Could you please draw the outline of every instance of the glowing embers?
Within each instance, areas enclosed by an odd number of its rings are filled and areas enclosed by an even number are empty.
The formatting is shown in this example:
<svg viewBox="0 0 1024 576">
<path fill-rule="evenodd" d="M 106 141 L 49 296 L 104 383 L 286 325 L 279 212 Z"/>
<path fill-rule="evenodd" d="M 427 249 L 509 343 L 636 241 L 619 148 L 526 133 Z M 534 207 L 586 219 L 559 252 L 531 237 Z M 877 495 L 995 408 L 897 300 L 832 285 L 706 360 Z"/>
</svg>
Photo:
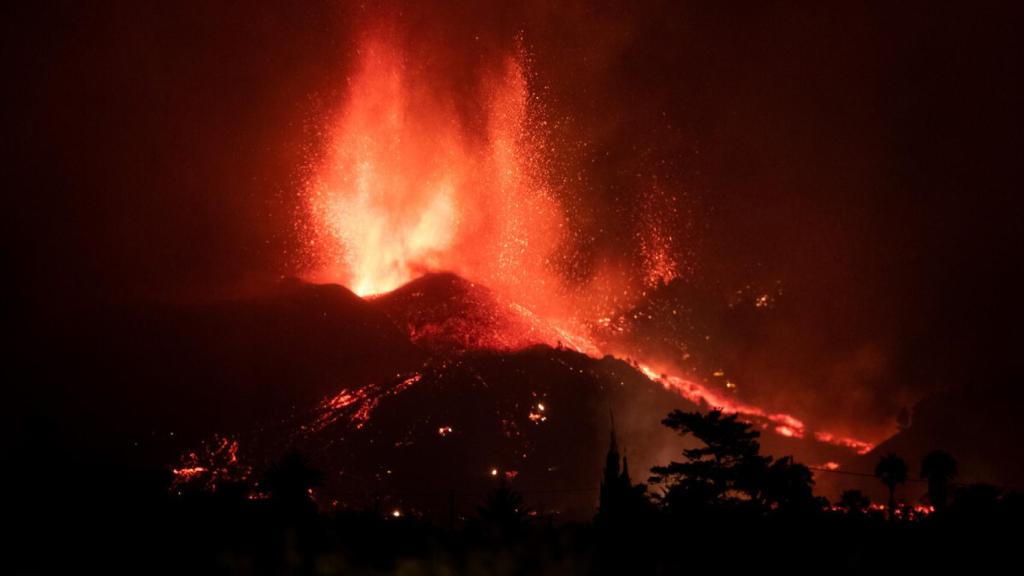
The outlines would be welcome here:
<svg viewBox="0 0 1024 576">
<path fill-rule="evenodd" d="M 547 421 L 546 410 L 546 406 L 542 403 L 537 403 L 531 410 L 528 415 L 529 420 L 534 423 L 537 424 Z"/>
<path fill-rule="evenodd" d="M 377 401 L 368 394 L 373 385 L 355 391 L 343 390 L 336 395 L 324 400 L 318 408 L 319 413 L 314 420 L 312 427 L 312 431 L 319 431 L 335 423 L 343 416 L 347 415 L 351 421 L 355 422 L 357 428 L 362 426 L 368 420 L 370 412 Z M 351 406 L 356 406 L 351 410 L 345 410 Z"/>
<path fill-rule="evenodd" d="M 421 373 L 413 373 L 390 387 L 378 384 L 370 384 L 356 390 L 343 390 L 337 394 L 322 401 L 318 407 L 311 428 L 311 432 L 319 432 L 343 419 L 353 425 L 355 429 L 362 429 L 369 420 L 373 411 L 383 398 L 397 394 L 421 380 Z"/>
<path fill-rule="evenodd" d="M 897 504 L 894 510 L 894 517 L 901 520 L 908 521 L 914 521 L 919 520 L 932 514 L 936 511 L 933 506 L 920 504 L 912 505 L 903 502 Z M 866 508 L 852 510 L 840 504 L 833 504 L 829 506 L 829 509 L 836 512 L 848 513 L 852 511 L 861 514 L 866 514 L 878 517 L 885 517 L 888 513 L 888 506 L 882 503 L 870 502 Z"/>
<path fill-rule="evenodd" d="M 488 474 L 493 478 L 498 478 L 500 477 L 505 480 L 509 481 L 513 480 L 518 476 L 519 472 L 516 470 L 502 470 L 496 467 L 490 469 Z"/>
<path fill-rule="evenodd" d="M 724 379 L 724 385 L 727 390 L 733 392 L 737 391 L 737 384 L 729 379 L 725 379 L 725 374 L 724 370 L 718 369 L 712 372 L 712 377 L 720 379 Z"/>
<path fill-rule="evenodd" d="M 653 288 L 663 284 L 667 284 L 680 275 L 680 264 L 677 258 L 679 251 L 676 245 L 678 240 L 672 231 L 681 229 L 681 220 L 678 210 L 679 203 L 676 197 L 654 188 L 643 194 L 642 205 L 642 218 L 645 224 L 635 233 L 635 239 L 640 249 L 643 285 L 648 288 Z"/>
<path fill-rule="evenodd" d="M 238 483 L 247 479 L 251 473 L 251 468 L 240 461 L 238 456 L 239 442 L 216 434 L 211 440 L 202 443 L 199 450 L 187 453 L 181 460 L 181 466 L 171 469 L 174 476 L 172 488 L 180 492 L 187 486 L 215 492 L 219 486 L 225 483 Z"/>
</svg>

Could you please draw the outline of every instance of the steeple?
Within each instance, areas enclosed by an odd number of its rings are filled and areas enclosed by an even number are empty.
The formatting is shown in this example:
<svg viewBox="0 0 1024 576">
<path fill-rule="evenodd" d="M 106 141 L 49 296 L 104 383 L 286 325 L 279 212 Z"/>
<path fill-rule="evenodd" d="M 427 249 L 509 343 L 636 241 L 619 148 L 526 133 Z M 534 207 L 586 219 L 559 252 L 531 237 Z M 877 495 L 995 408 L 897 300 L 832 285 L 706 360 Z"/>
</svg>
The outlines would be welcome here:
<svg viewBox="0 0 1024 576">
<path fill-rule="evenodd" d="M 611 485 L 618 476 L 620 471 L 620 454 L 618 449 L 613 412 L 609 411 L 610 423 L 610 437 L 609 448 L 606 457 L 604 480 L 603 484 Z"/>
<path fill-rule="evenodd" d="M 600 488 L 599 513 L 607 514 L 613 514 L 612 510 L 618 507 L 618 498 L 620 478 L 620 455 L 618 449 L 613 415 L 610 410 L 610 434 L 609 445 Z"/>
<path fill-rule="evenodd" d="M 618 451 L 616 434 L 614 418 L 614 413 L 609 409 L 610 429 L 610 443 L 609 452 L 614 451 L 617 455 Z"/>
<path fill-rule="evenodd" d="M 620 477 L 620 482 L 627 488 L 632 486 L 632 482 L 629 474 L 628 467 L 628 461 L 627 457 L 623 454 L 622 461 L 622 469 Z"/>
</svg>

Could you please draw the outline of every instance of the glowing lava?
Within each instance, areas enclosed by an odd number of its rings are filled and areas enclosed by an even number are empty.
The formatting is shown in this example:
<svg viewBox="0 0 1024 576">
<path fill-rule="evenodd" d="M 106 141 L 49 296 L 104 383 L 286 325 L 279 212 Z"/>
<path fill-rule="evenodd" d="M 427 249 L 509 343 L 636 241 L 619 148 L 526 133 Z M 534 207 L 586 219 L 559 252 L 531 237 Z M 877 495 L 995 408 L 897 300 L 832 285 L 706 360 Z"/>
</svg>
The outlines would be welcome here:
<svg viewBox="0 0 1024 576">
<path fill-rule="evenodd" d="M 531 99 L 523 54 L 513 54 L 489 72 L 468 93 L 480 103 L 483 122 L 470 122 L 454 101 L 459 96 L 436 89 L 426 66 L 380 34 L 362 41 L 357 70 L 351 79 L 345 104 L 334 120 L 327 152 L 309 184 L 309 210 L 313 225 L 310 246 L 320 277 L 341 282 L 362 296 L 386 293 L 431 271 L 449 271 L 490 288 L 511 311 L 491 324 L 514 327 L 499 339 L 463 338 L 466 342 L 495 341 L 510 347 L 532 344 L 568 345 L 586 354 L 632 356 L 629 352 L 604 350 L 594 343 L 587 326 L 607 327 L 617 308 L 630 305 L 641 291 L 671 281 L 681 273 L 672 235 L 674 196 L 659 196 L 649 202 L 648 226 L 634 236 L 644 265 L 639 272 L 598 266 L 586 286 L 568 289 L 552 262 L 566 235 L 566 216 L 548 185 L 545 136 L 536 101 Z M 637 363 L 637 367 L 655 381 L 694 402 L 759 419 L 779 435 L 800 438 L 808 436 L 805 425 L 795 417 L 745 404 L 692 380 Z M 321 427 L 341 409 L 351 406 L 356 420 L 363 423 L 376 405 L 361 391 L 344 391 L 324 405 Z M 809 437 L 865 452 L 872 444 L 818 431 Z M 436 323 L 408 323 L 419 327 L 413 336 L 427 337 Z M 532 420 L 544 420 L 542 408 Z"/>
<path fill-rule="evenodd" d="M 804 438 L 806 434 L 806 426 L 802 421 L 788 414 L 767 412 L 761 408 L 737 401 L 715 392 L 711 389 L 692 380 L 658 371 L 643 363 L 636 363 L 637 368 L 652 380 L 675 392 L 696 404 L 722 409 L 724 412 L 735 413 L 772 423 L 774 433 L 787 437 Z M 814 433 L 813 438 L 821 442 L 850 448 L 862 454 L 871 450 L 875 445 L 864 441 L 839 436 L 826 432 L 819 431 Z"/>
<path fill-rule="evenodd" d="M 187 453 L 182 459 L 182 466 L 171 469 L 174 476 L 173 485 L 177 490 L 186 485 L 195 484 L 201 485 L 214 491 L 221 482 L 236 482 L 248 478 L 251 473 L 251 468 L 240 461 L 238 456 L 239 448 L 239 441 L 216 435 L 209 441 L 203 443 L 200 450 Z"/>
<path fill-rule="evenodd" d="M 497 289 L 515 289 L 551 274 L 545 263 L 559 241 L 560 208 L 544 186 L 540 132 L 526 129 L 530 121 L 529 90 L 520 57 L 509 57 L 491 77 L 483 78 L 474 93 L 483 102 L 484 126 L 466 126 L 450 95 L 438 94 L 414 59 L 391 43 L 369 38 L 361 45 L 359 70 L 351 80 L 347 102 L 337 117 L 328 154 L 310 185 L 310 209 L 315 226 L 314 251 L 325 276 L 342 281 L 360 296 L 387 292 L 431 270 L 452 271 Z"/>
</svg>

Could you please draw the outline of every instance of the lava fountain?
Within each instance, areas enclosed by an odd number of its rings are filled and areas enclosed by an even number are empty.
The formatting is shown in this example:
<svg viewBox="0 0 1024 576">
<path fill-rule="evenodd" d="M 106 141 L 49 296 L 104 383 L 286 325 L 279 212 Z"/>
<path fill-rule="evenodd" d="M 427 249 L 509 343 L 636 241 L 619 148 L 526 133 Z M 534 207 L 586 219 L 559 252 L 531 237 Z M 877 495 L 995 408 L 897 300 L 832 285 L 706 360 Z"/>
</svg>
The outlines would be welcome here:
<svg viewBox="0 0 1024 576">
<path fill-rule="evenodd" d="M 535 131 L 526 128 L 531 120 L 528 83 L 520 55 L 510 56 L 476 88 L 483 106 L 483 126 L 468 126 L 452 100 L 438 95 L 404 51 L 376 38 L 363 41 L 358 71 L 351 79 L 347 103 L 337 116 L 326 159 L 310 185 L 310 209 L 316 232 L 314 242 L 322 274 L 365 296 L 389 291 L 431 270 L 451 271 L 502 292 L 536 293 L 536 287 L 554 282 L 547 262 L 560 241 L 561 210 L 545 184 L 542 145 Z"/>
</svg>

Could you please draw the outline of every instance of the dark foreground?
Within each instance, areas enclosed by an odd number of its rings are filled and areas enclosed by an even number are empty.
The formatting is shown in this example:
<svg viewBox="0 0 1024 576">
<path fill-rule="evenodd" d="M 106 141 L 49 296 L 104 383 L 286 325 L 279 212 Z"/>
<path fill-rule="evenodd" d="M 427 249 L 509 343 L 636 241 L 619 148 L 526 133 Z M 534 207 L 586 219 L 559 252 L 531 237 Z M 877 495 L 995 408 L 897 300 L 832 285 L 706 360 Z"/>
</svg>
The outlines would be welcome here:
<svg viewBox="0 0 1024 576">
<path fill-rule="evenodd" d="M 499 485 L 476 514 L 447 527 L 409 513 L 396 518 L 387 510 L 370 510 L 323 513 L 308 499 L 254 499 L 228 487 L 214 493 L 175 493 L 166 489 L 159 475 L 129 474 L 55 495 L 44 505 L 28 497 L 7 499 L 14 512 L 7 516 L 9 553 L 4 572 L 18 574 L 75 573 L 201 574 L 652 574 L 773 572 L 874 573 L 978 572 L 986 568 L 1012 569 L 1018 564 L 1021 509 L 1018 497 L 993 498 L 963 493 L 944 513 L 911 520 L 888 521 L 881 512 L 830 508 L 787 513 L 759 514 L 741 507 L 676 514 L 652 507 L 580 524 L 561 524 L 554 519 L 529 515 L 527 502 L 519 502 L 514 491 Z"/>
</svg>

